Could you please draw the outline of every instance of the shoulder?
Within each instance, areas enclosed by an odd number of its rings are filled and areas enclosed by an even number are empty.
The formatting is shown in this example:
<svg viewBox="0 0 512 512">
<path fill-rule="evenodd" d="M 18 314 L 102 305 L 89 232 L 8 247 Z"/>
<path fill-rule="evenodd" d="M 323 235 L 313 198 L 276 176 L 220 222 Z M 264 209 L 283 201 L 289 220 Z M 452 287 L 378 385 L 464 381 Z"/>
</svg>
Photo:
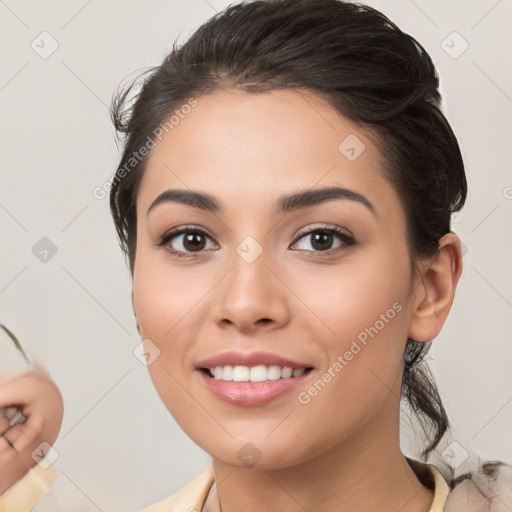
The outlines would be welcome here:
<svg viewBox="0 0 512 512">
<path fill-rule="evenodd" d="M 479 465 L 477 469 L 462 474 L 453 479 L 450 486 L 451 490 L 446 503 L 445 512 L 499 512 L 512 509 L 512 466 L 500 461 L 488 461 Z"/>
<path fill-rule="evenodd" d="M 429 512 L 497 512 L 512 511 L 512 466 L 501 461 L 490 461 L 474 463 L 471 470 L 466 466 L 467 472 L 458 471 L 458 476 L 453 477 L 453 473 L 457 474 L 456 470 L 450 469 L 451 476 L 445 477 L 442 472 L 446 469 L 431 463 L 425 463 L 411 457 L 406 457 L 410 465 L 422 483 L 427 487 L 434 490 L 435 495 Z"/>
<path fill-rule="evenodd" d="M 480 465 L 478 469 L 459 476 L 448 483 L 435 465 L 423 463 L 407 456 L 409 463 L 426 486 L 435 490 L 434 500 L 429 512 L 500 512 L 504 510 L 512 510 L 512 466 L 503 462 L 495 462 L 489 461 Z M 169 497 L 146 508 L 142 512 L 200 512 L 214 482 L 214 468 L 210 466 L 195 478 L 186 486 Z"/>
<path fill-rule="evenodd" d="M 214 471 L 212 465 L 193 479 L 189 484 L 169 497 L 154 504 L 142 510 L 141 512 L 197 512 L 201 511 L 207 496 L 214 482 Z"/>
</svg>

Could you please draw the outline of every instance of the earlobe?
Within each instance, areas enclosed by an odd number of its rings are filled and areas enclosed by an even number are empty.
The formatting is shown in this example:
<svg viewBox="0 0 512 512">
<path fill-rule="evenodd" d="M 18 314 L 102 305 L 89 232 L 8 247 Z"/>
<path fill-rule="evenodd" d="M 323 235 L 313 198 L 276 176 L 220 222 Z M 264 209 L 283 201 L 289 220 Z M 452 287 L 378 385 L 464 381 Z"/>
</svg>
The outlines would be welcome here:
<svg viewBox="0 0 512 512">
<path fill-rule="evenodd" d="M 448 233 L 439 240 L 439 247 L 437 253 L 424 268 L 420 286 L 417 291 L 417 302 L 414 306 L 408 337 L 419 341 L 429 341 L 438 335 L 448 315 L 454 298 L 456 287 L 462 271 L 462 260 L 460 240 L 454 233 Z"/>
</svg>

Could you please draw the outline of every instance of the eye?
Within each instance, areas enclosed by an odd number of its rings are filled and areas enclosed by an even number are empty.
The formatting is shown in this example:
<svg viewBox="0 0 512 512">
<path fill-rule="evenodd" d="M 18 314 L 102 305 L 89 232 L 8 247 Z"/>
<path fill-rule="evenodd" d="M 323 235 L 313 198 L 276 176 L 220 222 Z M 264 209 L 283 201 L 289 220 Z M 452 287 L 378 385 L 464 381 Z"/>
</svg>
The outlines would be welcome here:
<svg viewBox="0 0 512 512">
<path fill-rule="evenodd" d="M 202 252 L 206 249 L 217 249 L 219 247 L 203 229 L 191 226 L 185 226 L 168 232 L 158 239 L 155 245 L 160 246 L 164 246 L 169 253 L 177 258 L 186 257 L 191 257 Z M 328 255 L 340 252 L 355 244 L 354 238 L 338 228 L 322 226 L 299 232 L 293 244 L 294 245 L 300 244 L 300 242 L 307 242 L 303 245 L 310 245 L 311 249 L 304 247 L 299 247 L 298 250 Z"/>
<path fill-rule="evenodd" d="M 218 245 L 214 243 L 209 235 L 202 229 L 195 227 L 186 226 L 186 227 L 179 228 L 166 233 L 157 241 L 155 245 L 160 246 L 165 246 L 170 253 L 178 258 L 183 257 L 191 256 L 195 253 L 199 253 L 208 248 L 218 248 Z M 207 248 L 208 240 L 211 242 L 211 246 Z"/>
<path fill-rule="evenodd" d="M 303 248 L 299 247 L 299 250 L 303 250 L 327 255 L 340 252 L 355 244 L 354 238 L 338 228 L 332 227 L 321 226 L 306 231 L 302 231 L 298 234 L 294 246 L 303 241 Z M 312 249 L 307 248 L 308 244 Z"/>
</svg>

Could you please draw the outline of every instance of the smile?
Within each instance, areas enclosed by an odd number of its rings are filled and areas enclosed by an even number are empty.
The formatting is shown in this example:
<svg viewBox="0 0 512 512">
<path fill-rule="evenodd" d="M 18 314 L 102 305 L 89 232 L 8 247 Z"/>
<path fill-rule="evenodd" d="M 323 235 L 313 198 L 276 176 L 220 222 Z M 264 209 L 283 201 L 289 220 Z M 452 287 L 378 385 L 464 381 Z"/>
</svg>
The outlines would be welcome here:
<svg viewBox="0 0 512 512">
<path fill-rule="evenodd" d="M 292 370 L 292 375 L 288 378 L 291 369 L 287 367 L 272 366 L 268 367 L 260 365 L 254 367 L 238 366 L 233 366 L 227 366 L 213 368 L 213 372 L 209 368 L 198 369 L 197 373 L 208 391 L 215 397 L 228 404 L 241 407 L 252 407 L 263 406 L 295 390 L 308 379 L 313 371 L 311 367 Z M 250 378 L 253 370 L 259 380 L 247 380 L 247 374 Z M 224 381 L 224 371 L 228 377 L 231 370 L 233 379 Z M 218 373 L 222 372 L 222 378 L 214 377 L 212 372 Z M 277 376 L 278 368 L 280 376 L 271 380 L 273 376 Z M 280 375 L 284 370 L 285 378 Z"/>
</svg>

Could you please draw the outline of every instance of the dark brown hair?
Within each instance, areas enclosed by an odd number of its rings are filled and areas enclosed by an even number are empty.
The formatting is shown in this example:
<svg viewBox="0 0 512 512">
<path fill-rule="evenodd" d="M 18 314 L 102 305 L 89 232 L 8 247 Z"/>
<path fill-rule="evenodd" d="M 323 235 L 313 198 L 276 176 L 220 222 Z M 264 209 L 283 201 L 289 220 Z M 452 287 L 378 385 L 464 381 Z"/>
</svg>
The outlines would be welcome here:
<svg viewBox="0 0 512 512">
<path fill-rule="evenodd" d="M 172 114 L 189 100 L 219 89 L 234 87 L 256 93 L 279 89 L 311 90 L 326 100 L 344 116 L 377 134 L 377 142 L 385 161 L 385 175 L 400 195 L 407 221 L 407 239 L 413 271 L 417 260 L 437 254 L 439 238 L 450 231 L 452 213 L 461 210 L 466 198 L 467 186 L 463 162 L 457 139 L 440 109 L 439 81 L 431 59 L 423 47 L 411 36 L 403 32 L 383 14 L 372 8 L 339 0 L 266 0 L 232 5 L 207 21 L 181 46 L 174 44 L 173 49 L 161 65 L 147 71 L 114 97 L 111 113 L 117 132 L 124 135 L 124 152 L 110 192 L 110 206 L 119 239 L 133 275 L 136 247 L 136 199 L 148 157 L 129 163 L 155 132 Z M 401 395 L 417 415 L 421 425 L 430 440 L 423 452 L 425 458 L 438 444 L 450 425 L 432 376 L 422 361 L 430 344 L 409 339 Z M 142 85 L 133 103 L 127 100 L 137 85 Z"/>
</svg>

